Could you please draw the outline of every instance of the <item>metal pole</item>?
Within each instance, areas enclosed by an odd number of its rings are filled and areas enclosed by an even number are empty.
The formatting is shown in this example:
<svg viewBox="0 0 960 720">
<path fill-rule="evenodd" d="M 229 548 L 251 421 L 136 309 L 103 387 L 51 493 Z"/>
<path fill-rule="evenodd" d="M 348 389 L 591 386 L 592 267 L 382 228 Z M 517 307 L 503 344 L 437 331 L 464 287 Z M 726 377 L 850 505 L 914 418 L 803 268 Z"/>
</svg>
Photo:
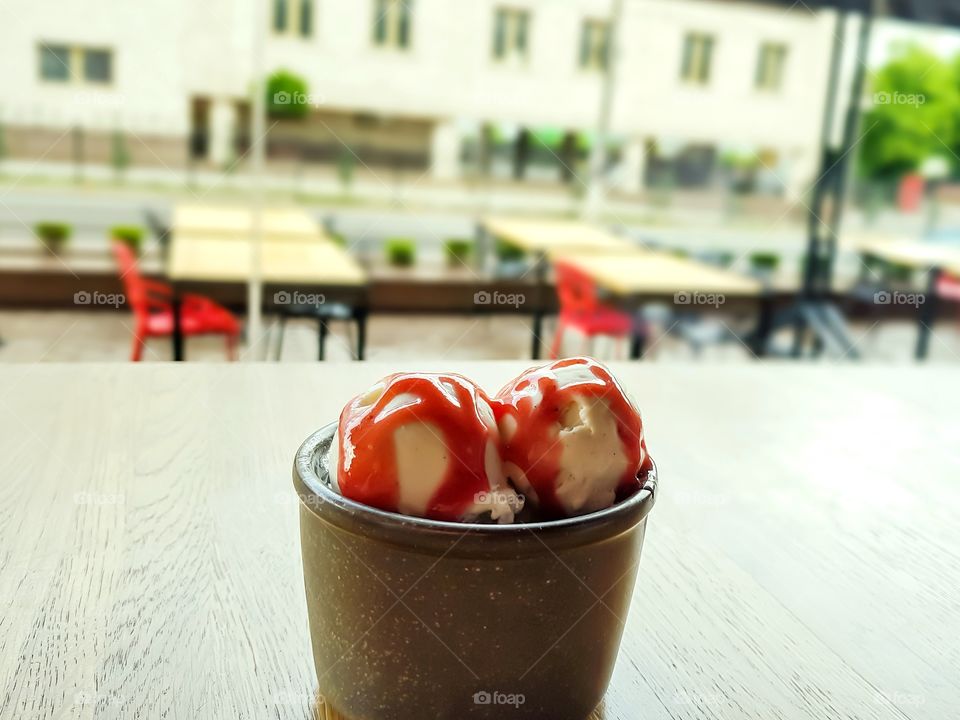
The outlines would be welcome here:
<svg viewBox="0 0 960 720">
<path fill-rule="evenodd" d="M 251 183 L 250 202 L 252 214 L 251 239 L 252 253 L 251 268 L 247 291 L 248 336 L 248 358 L 259 359 L 259 353 L 249 352 L 261 339 L 262 329 L 262 262 L 261 253 L 263 237 L 263 174 L 265 161 L 266 127 L 266 87 L 264 69 L 264 47 L 267 9 L 270 5 L 263 0 L 254 0 L 254 7 L 252 67 L 253 72 L 251 114 L 251 128 L 253 143 L 251 150 Z"/>
<path fill-rule="evenodd" d="M 604 183 L 605 169 L 607 161 L 607 140 L 609 136 L 619 56 L 619 36 L 623 10 L 624 0 L 613 0 L 611 9 L 607 66 L 603 76 L 601 95 L 594 142 L 590 152 L 588 185 L 582 214 L 587 219 L 595 219 L 599 212 L 603 202 L 605 192 Z"/>
</svg>

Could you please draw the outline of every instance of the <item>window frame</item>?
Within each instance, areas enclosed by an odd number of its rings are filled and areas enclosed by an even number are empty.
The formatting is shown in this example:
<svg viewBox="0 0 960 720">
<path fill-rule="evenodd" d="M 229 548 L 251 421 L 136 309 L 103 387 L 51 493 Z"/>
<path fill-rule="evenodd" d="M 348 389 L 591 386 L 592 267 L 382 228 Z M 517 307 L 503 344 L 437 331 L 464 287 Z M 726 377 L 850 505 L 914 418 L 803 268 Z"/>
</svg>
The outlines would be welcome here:
<svg viewBox="0 0 960 720">
<path fill-rule="evenodd" d="M 79 54 L 82 59 L 82 70 L 81 79 L 84 84 L 97 85 L 101 86 L 106 85 L 108 86 L 113 84 L 114 71 L 113 52 L 111 48 L 97 47 L 82 47 Z M 87 63 L 90 55 L 96 53 L 103 54 L 106 58 L 107 79 L 92 79 L 88 74 L 88 67 Z"/>
<path fill-rule="evenodd" d="M 581 31 L 578 58 L 578 69 L 588 72 L 606 72 L 609 68 L 612 25 L 609 20 L 598 18 L 584 18 L 581 24 Z"/>
<path fill-rule="evenodd" d="M 494 63 L 502 65 L 526 66 L 530 60 L 530 38 L 532 23 L 532 14 L 529 8 L 520 6 L 500 5 L 494 8 L 493 32 L 491 50 L 491 57 Z"/>
<path fill-rule="evenodd" d="M 60 43 L 49 43 L 41 41 L 37 44 L 38 56 L 38 75 L 40 80 L 45 83 L 56 84 L 70 84 L 74 79 L 73 65 L 74 61 L 74 55 L 72 46 Z M 57 61 L 57 65 L 52 65 L 48 67 L 62 67 L 66 72 L 62 77 L 47 75 L 45 71 L 47 67 L 45 61 L 48 57 L 53 58 Z M 57 56 L 56 50 L 63 50 L 62 57 Z"/>
<path fill-rule="evenodd" d="M 684 84 L 702 87 L 709 85 L 712 77 L 714 53 L 717 45 L 715 34 L 703 31 L 688 31 L 683 38 L 680 79 Z"/>
<path fill-rule="evenodd" d="M 373 20 L 371 26 L 371 42 L 374 47 L 381 50 L 410 51 L 413 45 L 414 5 L 415 0 L 374 0 L 372 4 L 373 10 Z M 384 32 L 381 38 L 381 28 Z"/>
<path fill-rule="evenodd" d="M 782 89 L 787 59 L 789 55 L 789 48 L 786 43 L 775 41 L 763 41 L 759 47 L 758 51 L 754 82 L 754 88 L 761 92 L 777 93 Z"/>
<path fill-rule="evenodd" d="M 116 72 L 115 49 L 109 46 L 77 45 L 59 41 L 55 42 L 38 41 L 37 45 L 38 51 L 38 65 L 37 69 L 39 81 L 45 84 L 66 86 L 77 85 L 103 88 L 113 86 Z M 56 50 L 65 51 L 60 63 L 66 71 L 66 75 L 62 77 L 53 77 L 44 73 L 44 59 Z M 106 59 L 106 79 L 95 78 L 88 75 L 87 62 L 88 56 L 95 53 L 102 53 Z"/>
</svg>

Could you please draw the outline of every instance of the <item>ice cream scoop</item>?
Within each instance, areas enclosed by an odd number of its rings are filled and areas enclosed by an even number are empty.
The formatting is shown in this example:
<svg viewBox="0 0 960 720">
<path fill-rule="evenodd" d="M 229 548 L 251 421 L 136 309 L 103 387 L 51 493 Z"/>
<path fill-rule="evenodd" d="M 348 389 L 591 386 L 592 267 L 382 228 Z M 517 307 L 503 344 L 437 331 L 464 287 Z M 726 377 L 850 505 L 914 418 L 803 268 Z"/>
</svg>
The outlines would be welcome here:
<svg viewBox="0 0 960 720">
<path fill-rule="evenodd" d="M 650 467 L 640 414 L 613 376 L 601 363 L 589 358 L 570 358 L 526 371 L 502 389 L 494 401 L 501 439 L 505 476 L 545 516 L 560 517 L 584 514 L 608 507 L 640 487 L 638 474 Z"/>
<path fill-rule="evenodd" d="M 346 405 L 340 418 L 336 442 L 331 446 L 329 464 L 332 480 L 344 496 L 383 510 L 438 520 L 461 521 L 487 515 L 496 522 L 510 523 L 524 502 L 505 482 L 499 450 L 499 432 L 489 398 L 478 386 L 462 376 L 450 374 L 402 373 L 388 376 Z"/>
</svg>

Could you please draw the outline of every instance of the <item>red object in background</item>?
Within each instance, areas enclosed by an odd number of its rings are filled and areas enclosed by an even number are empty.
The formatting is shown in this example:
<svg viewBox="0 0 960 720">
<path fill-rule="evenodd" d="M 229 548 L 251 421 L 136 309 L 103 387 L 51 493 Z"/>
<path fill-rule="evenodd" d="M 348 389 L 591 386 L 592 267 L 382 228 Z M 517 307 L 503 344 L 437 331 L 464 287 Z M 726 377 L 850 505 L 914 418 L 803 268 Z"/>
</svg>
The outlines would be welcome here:
<svg viewBox="0 0 960 720">
<path fill-rule="evenodd" d="M 591 338 L 597 335 L 605 335 L 621 338 L 629 337 L 633 328 L 633 319 L 629 314 L 604 304 L 598 298 L 596 285 L 592 278 L 575 267 L 567 263 L 557 262 L 554 266 L 560 309 L 557 330 L 551 350 L 551 359 L 557 359 L 563 335 L 567 328 L 572 328 Z"/>
<path fill-rule="evenodd" d="M 937 281 L 936 290 L 939 297 L 955 302 L 960 303 L 960 278 L 955 277 L 945 274 L 941 274 Z"/>
<path fill-rule="evenodd" d="M 144 341 L 150 337 L 168 337 L 172 335 L 174 323 L 172 304 L 173 290 L 168 284 L 142 277 L 140 273 L 135 254 L 129 246 L 116 240 L 113 244 L 114 253 L 125 289 L 126 299 L 135 316 L 134 343 L 131 356 L 131 361 L 141 361 Z M 199 295 L 187 294 L 182 297 L 181 312 L 181 327 L 184 336 L 222 334 L 226 336 L 227 354 L 229 360 L 236 360 L 236 345 L 240 330 L 239 322 L 228 310 L 210 299 Z"/>
<path fill-rule="evenodd" d="M 898 190 L 898 206 L 901 211 L 906 212 L 914 212 L 919 211 L 924 194 L 925 186 L 924 177 L 915 173 L 902 178 Z"/>
</svg>

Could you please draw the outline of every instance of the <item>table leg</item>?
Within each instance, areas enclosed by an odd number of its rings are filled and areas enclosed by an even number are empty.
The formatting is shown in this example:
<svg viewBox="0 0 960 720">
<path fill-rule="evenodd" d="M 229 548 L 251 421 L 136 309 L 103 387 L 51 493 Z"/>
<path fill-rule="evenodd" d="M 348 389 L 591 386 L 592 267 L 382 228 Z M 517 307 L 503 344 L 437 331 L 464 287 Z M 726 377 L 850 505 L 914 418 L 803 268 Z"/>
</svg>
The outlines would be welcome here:
<svg viewBox="0 0 960 720">
<path fill-rule="evenodd" d="M 540 349 L 542 333 L 543 315 L 542 311 L 538 310 L 533 317 L 532 341 L 531 354 L 532 359 L 536 360 L 540 360 Z"/>
<path fill-rule="evenodd" d="M 318 319 L 318 360 L 322 362 L 325 358 L 325 343 L 328 332 L 328 327 L 326 323 L 323 319 Z"/>
<path fill-rule="evenodd" d="M 928 287 L 924 302 L 920 307 L 918 313 L 918 335 L 914 358 L 920 362 L 928 357 L 930 337 L 936 318 L 938 307 L 937 287 L 941 272 L 939 268 L 935 268 L 930 271 Z"/>
<path fill-rule="evenodd" d="M 771 292 L 765 292 L 760 299 L 757 325 L 753 335 L 753 340 L 751 349 L 755 356 L 759 358 L 765 356 L 766 350 L 771 332 L 773 327 L 774 309 L 773 296 Z"/>
<path fill-rule="evenodd" d="M 531 357 L 535 360 L 540 360 L 541 340 L 543 334 L 544 302 L 544 293 L 547 271 L 547 257 L 541 253 L 535 260 L 535 311 L 533 317 L 533 331 Z"/>
<path fill-rule="evenodd" d="M 173 356 L 173 361 L 182 361 L 185 359 L 184 352 L 184 341 L 182 323 L 182 300 L 179 291 L 174 286 L 171 301 L 171 309 L 173 316 L 173 330 L 172 334 Z"/>
<path fill-rule="evenodd" d="M 365 360 L 366 335 L 368 311 L 364 309 L 356 311 L 357 333 L 357 360 Z"/>
</svg>

